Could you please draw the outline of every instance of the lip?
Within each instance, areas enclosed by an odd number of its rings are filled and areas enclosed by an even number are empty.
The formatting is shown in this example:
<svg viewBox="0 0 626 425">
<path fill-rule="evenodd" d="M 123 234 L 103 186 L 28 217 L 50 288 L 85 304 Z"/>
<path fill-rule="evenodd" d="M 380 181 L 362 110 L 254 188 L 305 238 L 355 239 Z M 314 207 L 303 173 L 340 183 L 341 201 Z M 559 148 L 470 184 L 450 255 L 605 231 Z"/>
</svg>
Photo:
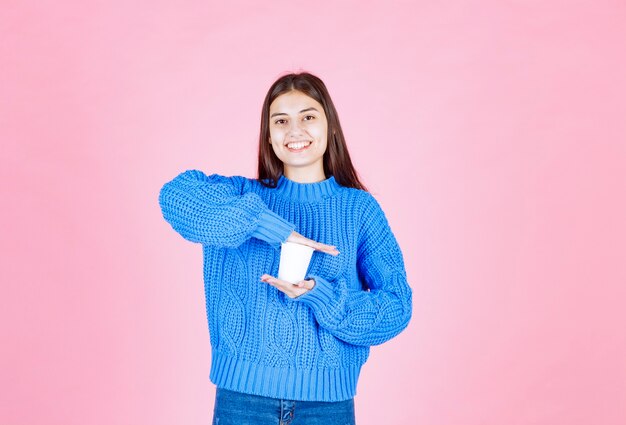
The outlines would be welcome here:
<svg viewBox="0 0 626 425">
<path fill-rule="evenodd" d="M 312 146 L 313 142 L 312 140 L 302 140 L 298 141 L 292 141 L 288 142 L 285 144 L 285 148 L 290 152 L 297 153 L 306 151 L 306 150 Z M 306 141 L 311 142 L 306 147 L 299 149 L 290 149 L 288 146 L 289 143 L 306 142 Z"/>
</svg>

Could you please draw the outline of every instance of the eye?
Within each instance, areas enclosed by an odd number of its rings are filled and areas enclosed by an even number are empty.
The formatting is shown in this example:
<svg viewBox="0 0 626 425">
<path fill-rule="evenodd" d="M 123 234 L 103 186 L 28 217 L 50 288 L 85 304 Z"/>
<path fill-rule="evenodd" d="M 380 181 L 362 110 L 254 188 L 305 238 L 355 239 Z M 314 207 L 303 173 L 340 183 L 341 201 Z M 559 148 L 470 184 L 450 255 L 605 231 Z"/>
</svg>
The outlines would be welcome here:
<svg viewBox="0 0 626 425">
<path fill-rule="evenodd" d="M 281 124 L 282 121 L 286 121 L 283 119 L 279 119 L 275 121 L 275 124 Z"/>
<path fill-rule="evenodd" d="M 312 115 L 308 115 L 306 116 L 305 117 L 305 118 L 309 117 L 314 118 L 316 117 Z"/>
</svg>

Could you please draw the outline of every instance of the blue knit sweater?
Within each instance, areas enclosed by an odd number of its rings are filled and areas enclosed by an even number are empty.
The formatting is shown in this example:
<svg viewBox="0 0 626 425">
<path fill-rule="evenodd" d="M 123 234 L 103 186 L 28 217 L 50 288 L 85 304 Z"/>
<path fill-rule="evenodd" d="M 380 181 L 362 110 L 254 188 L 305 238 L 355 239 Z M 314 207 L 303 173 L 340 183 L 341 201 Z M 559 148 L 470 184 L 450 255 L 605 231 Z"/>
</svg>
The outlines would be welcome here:
<svg viewBox="0 0 626 425">
<path fill-rule="evenodd" d="M 216 386 L 240 392 L 283 399 L 317 401 L 339 401 L 355 397 L 360 368 L 368 358 L 370 346 L 380 344 L 399 334 L 408 324 L 412 314 L 412 291 L 407 282 L 403 256 L 385 215 L 376 199 L 366 191 L 341 186 L 333 176 L 317 183 L 298 183 L 281 175 L 275 188 L 267 188 L 256 180 L 240 176 L 207 175 L 200 170 L 186 170 L 162 186 L 158 197 L 164 219 L 185 239 L 203 245 L 206 308 L 212 353 L 210 379 Z M 314 250 L 306 278 L 316 281 L 313 289 L 293 299 L 259 279 L 263 273 L 277 277 L 281 245 L 293 230 L 313 240 L 336 246 L 340 253 L 337 257 Z"/>
</svg>

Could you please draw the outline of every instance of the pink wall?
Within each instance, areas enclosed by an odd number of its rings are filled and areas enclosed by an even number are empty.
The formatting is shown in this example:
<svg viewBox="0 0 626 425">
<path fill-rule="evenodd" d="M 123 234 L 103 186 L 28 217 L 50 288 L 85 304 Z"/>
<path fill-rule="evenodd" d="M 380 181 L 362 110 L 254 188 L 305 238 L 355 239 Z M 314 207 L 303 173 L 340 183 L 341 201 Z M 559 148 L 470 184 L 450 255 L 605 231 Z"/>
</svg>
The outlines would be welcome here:
<svg viewBox="0 0 626 425">
<path fill-rule="evenodd" d="M 358 424 L 500 425 L 533 424 L 619 425 L 626 423 L 626 224 L 626 56 L 626 8 L 621 1 L 294 2 L 110 1 L 2 1 L 0 17 L 0 186 L 2 201 L 0 344 L 0 424 L 209 424 L 215 387 L 209 381 L 210 350 L 203 295 L 201 247 L 181 239 L 162 218 L 157 201 L 159 186 L 185 168 L 254 176 L 260 107 L 268 86 L 285 71 L 309 70 L 324 79 L 337 105 L 355 165 L 384 208 L 403 250 L 415 301 L 413 321 L 403 335 L 374 349 L 362 375 L 356 400 Z"/>
</svg>

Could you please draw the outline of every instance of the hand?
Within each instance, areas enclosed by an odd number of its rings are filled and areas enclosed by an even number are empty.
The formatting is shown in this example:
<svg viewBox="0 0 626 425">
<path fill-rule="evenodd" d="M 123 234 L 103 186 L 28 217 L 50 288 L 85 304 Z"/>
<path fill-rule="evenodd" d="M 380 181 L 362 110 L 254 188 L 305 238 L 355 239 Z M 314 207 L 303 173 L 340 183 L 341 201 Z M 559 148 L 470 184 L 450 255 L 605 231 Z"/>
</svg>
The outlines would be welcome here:
<svg viewBox="0 0 626 425">
<path fill-rule="evenodd" d="M 336 256 L 340 253 L 335 246 L 331 245 L 324 244 L 310 239 L 305 237 L 297 232 L 293 231 L 286 240 L 288 242 L 292 242 L 297 243 L 308 246 L 317 250 L 331 255 Z"/>
<path fill-rule="evenodd" d="M 315 285 L 315 281 L 311 279 L 309 280 L 303 280 L 297 283 L 293 284 L 289 282 L 279 279 L 267 274 L 263 274 L 260 280 L 275 287 L 279 290 L 284 293 L 290 298 L 295 298 L 307 292 L 312 289 Z"/>
</svg>

